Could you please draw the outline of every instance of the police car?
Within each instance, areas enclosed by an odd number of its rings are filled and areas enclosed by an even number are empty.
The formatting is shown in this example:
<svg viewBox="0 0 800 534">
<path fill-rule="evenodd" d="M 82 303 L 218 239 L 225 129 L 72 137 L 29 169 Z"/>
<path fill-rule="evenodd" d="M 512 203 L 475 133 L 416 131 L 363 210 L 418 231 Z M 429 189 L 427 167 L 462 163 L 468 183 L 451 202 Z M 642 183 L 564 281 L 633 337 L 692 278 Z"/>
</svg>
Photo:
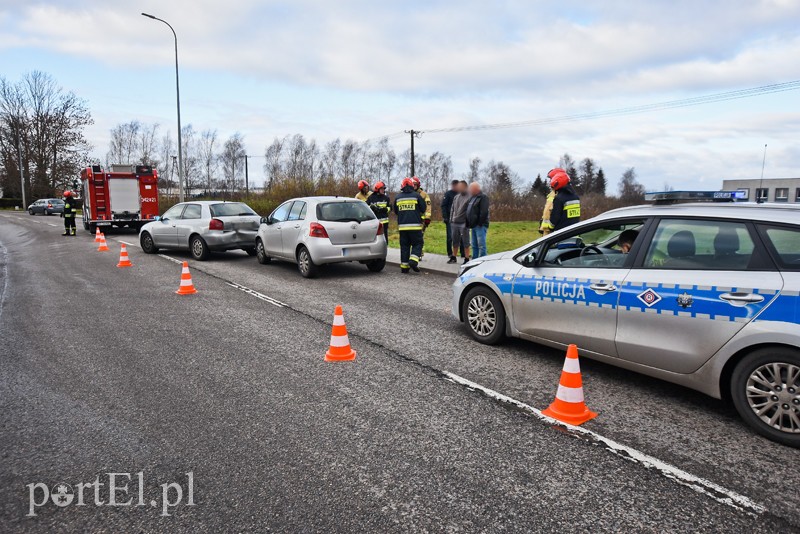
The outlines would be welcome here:
<svg viewBox="0 0 800 534">
<path fill-rule="evenodd" d="M 761 435 L 794 447 L 800 447 L 800 206 L 730 202 L 697 202 L 681 204 L 679 200 L 729 200 L 737 196 L 733 192 L 648 194 L 656 204 L 614 210 L 539 239 L 521 249 L 476 259 L 463 266 L 454 284 L 453 312 L 478 342 L 495 345 L 508 335 L 560 348 L 574 342 L 585 356 L 695 389 L 713 397 L 731 400 L 743 419 Z"/>
</svg>

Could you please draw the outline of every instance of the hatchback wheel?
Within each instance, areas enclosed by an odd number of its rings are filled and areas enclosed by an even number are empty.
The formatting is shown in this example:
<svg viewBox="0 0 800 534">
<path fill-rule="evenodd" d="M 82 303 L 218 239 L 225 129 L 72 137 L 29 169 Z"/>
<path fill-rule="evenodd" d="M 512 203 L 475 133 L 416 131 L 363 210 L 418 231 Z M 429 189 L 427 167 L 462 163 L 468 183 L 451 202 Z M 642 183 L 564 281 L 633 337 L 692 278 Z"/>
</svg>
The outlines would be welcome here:
<svg viewBox="0 0 800 534">
<path fill-rule="evenodd" d="M 195 235 L 190 240 L 190 250 L 192 257 L 199 261 L 207 260 L 210 256 L 210 251 L 206 243 L 201 236 Z"/>
<path fill-rule="evenodd" d="M 385 259 L 377 259 L 379 260 L 374 260 L 367 262 L 367 268 L 372 272 L 381 272 L 384 268 L 386 264 Z"/>
<path fill-rule="evenodd" d="M 505 336 L 505 312 L 502 304 L 494 292 L 488 288 L 481 286 L 469 291 L 463 302 L 462 309 L 462 316 L 472 337 L 482 343 L 491 345 L 499 343 Z"/>
<path fill-rule="evenodd" d="M 307 248 L 303 246 L 299 249 L 297 255 L 298 269 L 302 276 L 306 278 L 313 278 L 317 276 L 319 268 L 313 261 Z"/>
<path fill-rule="evenodd" d="M 33 209 L 29 209 L 28 211 L 30 215 L 33 215 L 31 216 L 35 215 L 35 211 L 34 213 Z"/>
<path fill-rule="evenodd" d="M 263 244 L 263 242 L 260 238 L 256 240 L 256 253 L 257 261 L 261 264 L 268 264 L 271 262 L 271 258 L 267 254 Z"/>
<path fill-rule="evenodd" d="M 140 245 L 143 251 L 148 254 L 152 254 L 157 253 L 159 249 L 155 246 L 154 241 L 151 235 L 147 232 L 143 232 L 140 238 Z"/>
<path fill-rule="evenodd" d="M 738 363 L 731 377 L 731 396 L 734 404 L 741 417 L 757 432 L 770 439 L 790 446 L 800 448 L 800 351 L 788 348 L 777 347 L 761 349 L 753 352 Z"/>
</svg>

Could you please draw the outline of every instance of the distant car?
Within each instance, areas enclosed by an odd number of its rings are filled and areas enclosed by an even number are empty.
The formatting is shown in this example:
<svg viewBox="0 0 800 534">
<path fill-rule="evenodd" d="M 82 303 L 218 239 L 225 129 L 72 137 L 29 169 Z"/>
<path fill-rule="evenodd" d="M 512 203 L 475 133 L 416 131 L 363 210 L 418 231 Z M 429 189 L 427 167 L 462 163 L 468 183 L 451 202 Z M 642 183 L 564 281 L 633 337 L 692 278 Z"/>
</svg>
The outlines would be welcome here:
<svg viewBox="0 0 800 534">
<path fill-rule="evenodd" d="M 560 348 L 577 343 L 582 355 L 688 387 L 717 398 L 730 399 L 743 419 L 756 431 L 772 440 L 800 448 L 800 206 L 728 203 L 706 203 L 636 207 L 614 210 L 539 239 L 519 249 L 476 259 L 464 265 L 454 284 L 452 311 L 477 341 L 493 345 L 509 335 Z"/>
<path fill-rule="evenodd" d="M 29 206 L 28 207 L 28 211 L 30 215 L 42 214 L 44 215 L 63 214 L 64 202 L 62 199 L 54 199 L 41 199 L 36 201 Z"/>
<path fill-rule="evenodd" d="M 382 226 L 371 209 L 363 202 L 356 199 L 336 197 L 307 197 L 294 199 L 284 202 L 269 215 L 261 220 L 255 243 L 257 259 L 262 264 L 268 264 L 273 258 L 297 263 L 300 274 L 308 279 L 317 276 L 320 265 L 356 261 L 366 265 L 371 272 L 380 272 L 386 264 L 387 247 Z"/>
<path fill-rule="evenodd" d="M 241 249 L 253 257 L 256 253 L 255 239 L 261 217 L 246 204 L 240 202 L 194 201 L 176 204 L 157 220 L 143 225 L 139 232 L 140 244 L 143 251 L 150 254 L 158 252 L 160 248 L 189 250 L 192 256 L 199 261 L 208 259 L 212 251 L 222 251 Z"/>
</svg>

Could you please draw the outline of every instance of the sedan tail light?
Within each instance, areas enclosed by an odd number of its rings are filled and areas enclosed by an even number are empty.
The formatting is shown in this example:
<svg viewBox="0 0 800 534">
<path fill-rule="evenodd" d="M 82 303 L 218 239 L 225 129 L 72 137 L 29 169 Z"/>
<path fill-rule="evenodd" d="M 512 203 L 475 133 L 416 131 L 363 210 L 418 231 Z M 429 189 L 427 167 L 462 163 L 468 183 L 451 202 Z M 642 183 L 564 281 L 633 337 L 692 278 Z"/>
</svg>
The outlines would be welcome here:
<svg viewBox="0 0 800 534">
<path fill-rule="evenodd" d="M 328 234 L 324 226 L 316 222 L 312 222 L 309 227 L 309 237 L 329 238 Z"/>
<path fill-rule="evenodd" d="M 376 237 L 380 237 L 384 235 L 384 233 L 383 224 L 379 222 L 377 229 L 377 232 Z"/>
<path fill-rule="evenodd" d="M 47 204 L 49 205 L 46 207 L 51 208 L 53 207 L 52 204 Z"/>
<path fill-rule="evenodd" d="M 222 220 L 218 219 L 211 219 L 209 225 L 209 230 L 224 230 L 224 224 Z"/>
</svg>

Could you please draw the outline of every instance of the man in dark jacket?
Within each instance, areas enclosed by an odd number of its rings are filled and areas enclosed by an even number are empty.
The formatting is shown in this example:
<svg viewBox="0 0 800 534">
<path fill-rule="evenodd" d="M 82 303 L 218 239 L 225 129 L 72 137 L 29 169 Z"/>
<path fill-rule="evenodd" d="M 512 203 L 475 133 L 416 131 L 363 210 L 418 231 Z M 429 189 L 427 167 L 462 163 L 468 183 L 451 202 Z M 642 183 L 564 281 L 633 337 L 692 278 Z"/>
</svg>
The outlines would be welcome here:
<svg viewBox="0 0 800 534">
<path fill-rule="evenodd" d="M 76 225 L 75 221 L 77 213 L 77 203 L 75 200 L 71 191 L 66 191 L 63 193 L 64 201 L 64 207 L 61 215 L 64 219 L 65 225 L 65 230 L 63 236 L 76 236 Z"/>
<path fill-rule="evenodd" d="M 451 185 L 451 189 L 444 194 L 441 203 L 442 218 L 446 228 L 446 237 L 447 243 L 446 248 L 449 259 L 448 263 L 456 263 L 456 257 L 453 250 L 452 243 L 453 238 L 450 219 L 451 219 L 453 200 L 459 194 L 458 189 L 460 182 L 459 180 L 452 180 Z M 463 247 L 460 247 L 460 252 L 462 256 L 464 255 L 463 251 Z"/>
<path fill-rule="evenodd" d="M 570 177 L 564 172 L 554 174 L 551 180 L 551 188 L 557 193 L 553 201 L 553 206 L 550 221 L 553 227 L 553 232 L 567 227 L 580 221 L 581 213 L 580 199 L 570 184 Z"/>
<path fill-rule="evenodd" d="M 401 184 L 401 192 L 396 195 L 393 207 L 394 212 L 397 218 L 400 241 L 401 273 L 408 273 L 410 269 L 419 272 L 418 266 L 422 252 L 423 244 L 423 232 L 424 216 L 427 210 L 426 203 L 419 194 L 415 191 L 413 181 L 409 178 L 404 178 Z"/>
<path fill-rule="evenodd" d="M 471 229 L 472 239 L 472 247 L 473 259 L 487 255 L 487 249 L 486 240 L 489 224 L 489 198 L 481 192 L 481 187 L 476 181 L 469 185 L 470 199 L 467 205 L 467 226 Z"/>
</svg>

